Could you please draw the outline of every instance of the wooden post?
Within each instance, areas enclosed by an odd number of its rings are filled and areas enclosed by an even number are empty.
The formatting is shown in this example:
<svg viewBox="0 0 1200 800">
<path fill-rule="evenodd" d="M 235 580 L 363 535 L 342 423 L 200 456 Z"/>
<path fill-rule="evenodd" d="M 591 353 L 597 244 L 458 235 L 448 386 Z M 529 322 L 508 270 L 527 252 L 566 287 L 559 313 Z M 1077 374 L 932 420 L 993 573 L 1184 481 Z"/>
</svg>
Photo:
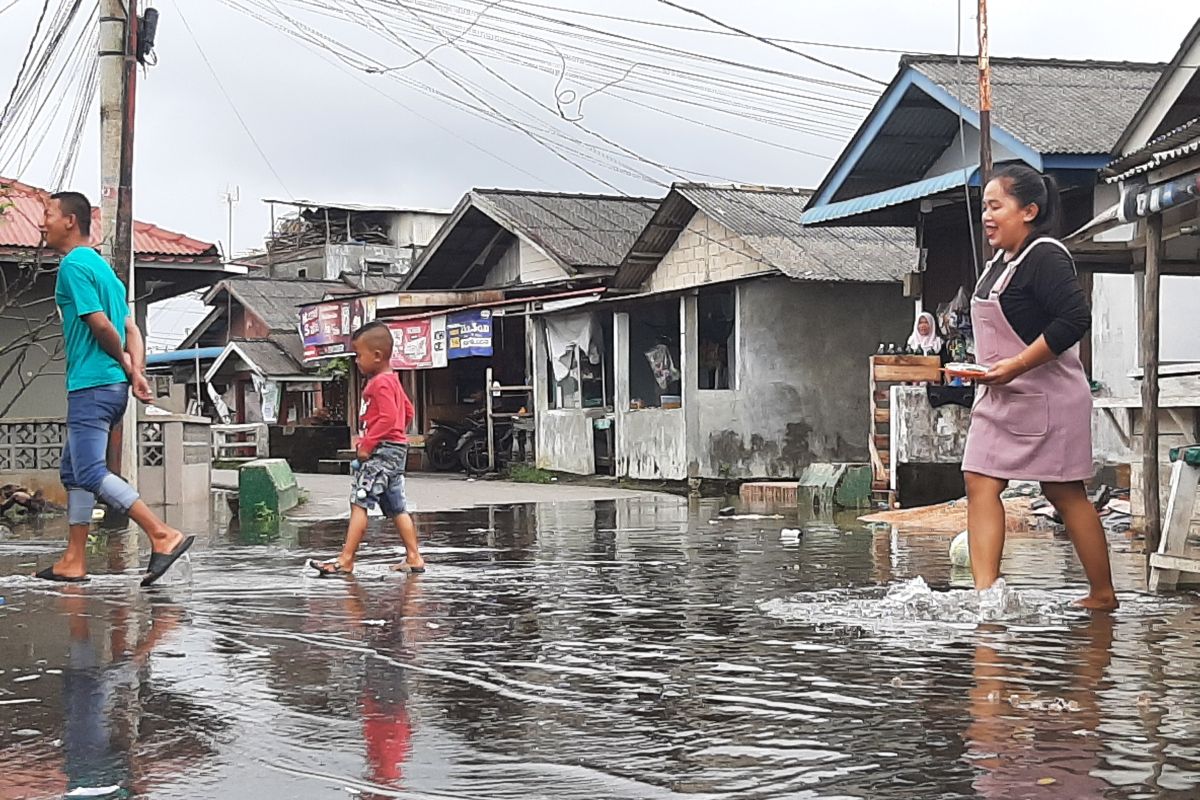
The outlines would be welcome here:
<svg viewBox="0 0 1200 800">
<path fill-rule="evenodd" d="M 488 464 L 489 471 L 496 471 L 496 454 L 494 436 L 493 386 L 493 369 L 489 366 L 485 372 L 486 388 L 485 394 L 486 402 L 486 425 Z"/>
<path fill-rule="evenodd" d="M 979 0 L 977 19 L 978 45 L 980 133 L 980 182 L 981 188 L 985 186 L 991 177 L 993 167 L 990 117 L 992 106 L 991 80 L 988 38 L 987 0 Z"/>
<path fill-rule="evenodd" d="M 1146 223 L 1146 252 L 1141 325 L 1141 355 L 1143 370 L 1142 401 L 1143 431 L 1142 439 L 1143 459 L 1142 489 L 1145 512 L 1145 540 L 1148 566 L 1150 555 L 1158 550 L 1161 533 L 1161 501 L 1159 487 L 1159 431 L 1158 418 L 1159 396 L 1159 334 L 1162 244 L 1162 214 L 1156 213 L 1148 217 Z"/>
</svg>

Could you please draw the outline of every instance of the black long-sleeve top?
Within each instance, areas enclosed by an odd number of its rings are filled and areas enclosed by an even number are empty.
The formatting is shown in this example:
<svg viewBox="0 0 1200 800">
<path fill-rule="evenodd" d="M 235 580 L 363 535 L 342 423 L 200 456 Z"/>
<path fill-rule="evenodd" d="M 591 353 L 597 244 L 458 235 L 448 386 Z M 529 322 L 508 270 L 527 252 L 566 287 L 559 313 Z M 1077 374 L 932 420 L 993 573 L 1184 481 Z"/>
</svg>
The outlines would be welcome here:
<svg viewBox="0 0 1200 800">
<path fill-rule="evenodd" d="M 1088 299 L 1078 279 L 1072 259 L 1062 248 L 1050 243 L 1041 243 L 1029 250 L 1017 268 L 1008 286 L 1000 296 L 1000 305 L 1007 320 L 1023 341 L 1030 345 L 1044 335 L 1051 350 L 1057 355 L 1079 342 L 1091 325 L 1091 314 Z M 975 295 L 985 300 L 1008 263 L 1001 257 L 987 271 Z"/>
</svg>

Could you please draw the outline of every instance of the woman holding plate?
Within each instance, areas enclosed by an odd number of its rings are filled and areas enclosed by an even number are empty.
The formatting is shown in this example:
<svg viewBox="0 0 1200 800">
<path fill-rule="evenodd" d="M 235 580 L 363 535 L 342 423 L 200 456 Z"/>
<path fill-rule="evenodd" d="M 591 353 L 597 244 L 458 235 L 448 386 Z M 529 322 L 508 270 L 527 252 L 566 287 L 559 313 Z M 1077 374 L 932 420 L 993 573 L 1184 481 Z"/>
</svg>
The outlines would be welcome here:
<svg viewBox="0 0 1200 800">
<path fill-rule="evenodd" d="M 1006 529 L 1001 495 L 1010 480 L 1037 480 L 1063 519 L 1090 584 L 1091 592 L 1078 603 L 1091 609 L 1115 609 L 1118 605 L 1112 582 L 1107 542 L 1099 517 L 1086 492 L 1084 482 L 1093 476 L 1091 441 L 1092 398 L 1089 383 L 1078 354 L 1078 343 L 1090 326 L 1090 310 L 1068 250 L 1054 237 L 1061 208 L 1056 182 L 1021 164 L 1000 169 L 984 189 L 983 227 L 988 242 L 996 252 L 973 293 L 971 306 L 977 360 L 989 370 L 974 381 L 982 387 L 973 410 L 963 463 L 967 490 L 970 558 L 976 589 L 989 588 L 999 576 Z"/>
</svg>

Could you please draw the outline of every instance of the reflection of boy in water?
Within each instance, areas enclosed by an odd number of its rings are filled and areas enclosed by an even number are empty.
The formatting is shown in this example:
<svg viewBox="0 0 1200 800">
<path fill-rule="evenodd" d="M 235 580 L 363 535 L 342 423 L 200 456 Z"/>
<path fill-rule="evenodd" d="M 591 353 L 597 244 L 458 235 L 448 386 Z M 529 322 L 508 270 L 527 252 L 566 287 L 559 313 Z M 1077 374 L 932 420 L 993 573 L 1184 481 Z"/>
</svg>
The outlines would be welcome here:
<svg viewBox="0 0 1200 800">
<path fill-rule="evenodd" d="M 410 757 L 412 728 L 407 710 L 408 690 L 404 669 L 390 660 L 404 657 L 419 637 L 419 622 L 416 618 L 421 578 L 409 576 L 399 588 L 380 599 L 379 607 L 388 609 L 384 625 L 371 627 L 366 636 L 367 644 L 380 655 L 367 657 L 363 677 L 361 710 L 368 768 L 367 779 L 377 784 L 397 789 L 403 777 L 403 765 Z M 366 593 L 356 581 L 351 586 L 351 617 L 361 622 L 366 616 Z"/>
</svg>

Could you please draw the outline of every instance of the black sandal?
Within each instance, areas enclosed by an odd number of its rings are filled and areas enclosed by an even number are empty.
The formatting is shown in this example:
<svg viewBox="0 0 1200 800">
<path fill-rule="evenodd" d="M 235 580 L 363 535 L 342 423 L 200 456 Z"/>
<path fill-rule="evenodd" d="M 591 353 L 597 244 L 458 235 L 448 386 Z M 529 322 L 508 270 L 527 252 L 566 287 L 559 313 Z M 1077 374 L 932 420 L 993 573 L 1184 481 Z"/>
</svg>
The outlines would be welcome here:
<svg viewBox="0 0 1200 800">
<path fill-rule="evenodd" d="M 147 587 L 151 585 L 164 575 L 170 568 L 190 547 L 194 542 L 196 536 L 188 536 L 169 553 L 151 553 L 146 573 L 141 582 L 141 587 Z"/>
<path fill-rule="evenodd" d="M 53 572 L 53 566 L 44 569 L 35 574 L 34 577 L 40 579 L 53 582 L 72 583 L 84 583 L 90 581 L 90 577 L 86 576 L 66 576 Z"/>
<path fill-rule="evenodd" d="M 318 577 L 348 577 L 354 573 L 346 569 L 335 559 L 324 561 L 318 561 L 315 559 L 310 559 L 306 562 L 308 567 L 315 570 L 318 574 Z"/>
</svg>

